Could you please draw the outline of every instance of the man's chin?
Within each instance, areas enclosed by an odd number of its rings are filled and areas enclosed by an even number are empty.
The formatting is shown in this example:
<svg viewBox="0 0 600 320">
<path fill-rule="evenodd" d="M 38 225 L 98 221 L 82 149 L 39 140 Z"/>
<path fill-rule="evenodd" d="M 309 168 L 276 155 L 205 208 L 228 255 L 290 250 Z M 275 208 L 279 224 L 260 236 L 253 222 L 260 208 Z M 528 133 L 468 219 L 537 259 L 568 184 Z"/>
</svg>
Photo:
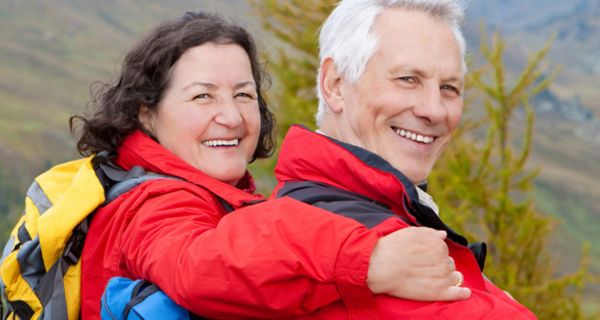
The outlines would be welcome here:
<svg viewBox="0 0 600 320">
<path fill-rule="evenodd" d="M 430 173 L 430 170 L 426 170 L 421 166 L 420 168 L 418 164 L 416 164 L 416 166 L 411 168 L 407 168 L 405 165 L 404 167 L 398 166 L 393 166 L 412 182 L 412 183 L 417 185 L 422 183 L 427 180 L 428 177 Z"/>
</svg>

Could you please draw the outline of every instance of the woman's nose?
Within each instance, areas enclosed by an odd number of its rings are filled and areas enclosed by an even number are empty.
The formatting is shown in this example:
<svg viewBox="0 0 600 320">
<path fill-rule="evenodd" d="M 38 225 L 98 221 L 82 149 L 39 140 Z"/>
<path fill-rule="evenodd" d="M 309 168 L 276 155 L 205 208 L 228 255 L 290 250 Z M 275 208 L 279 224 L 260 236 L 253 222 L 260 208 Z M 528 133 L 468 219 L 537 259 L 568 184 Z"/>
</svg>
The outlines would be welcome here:
<svg viewBox="0 0 600 320">
<path fill-rule="evenodd" d="M 219 107 L 219 111 L 216 117 L 215 116 L 215 121 L 220 124 L 227 127 L 235 127 L 240 125 L 243 121 L 243 119 L 239 108 L 233 99 L 227 99 L 221 103 Z"/>
</svg>

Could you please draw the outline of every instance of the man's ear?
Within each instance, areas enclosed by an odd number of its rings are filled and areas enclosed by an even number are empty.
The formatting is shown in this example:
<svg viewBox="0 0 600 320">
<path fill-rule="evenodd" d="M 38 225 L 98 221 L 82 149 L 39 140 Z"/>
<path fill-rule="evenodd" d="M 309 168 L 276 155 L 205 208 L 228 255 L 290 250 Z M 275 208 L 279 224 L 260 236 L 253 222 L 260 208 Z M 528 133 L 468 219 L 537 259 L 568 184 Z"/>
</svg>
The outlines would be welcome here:
<svg viewBox="0 0 600 320">
<path fill-rule="evenodd" d="M 154 119 L 155 117 L 154 112 L 144 105 L 142 105 L 139 109 L 138 115 L 138 119 L 142 126 L 144 131 L 145 131 L 153 136 L 154 136 Z"/>
<path fill-rule="evenodd" d="M 342 76 L 337 72 L 337 68 L 332 58 L 328 57 L 323 60 L 321 65 L 320 84 L 321 93 L 331 111 L 335 113 L 340 113 L 343 109 L 343 91 L 341 87 L 342 85 Z"/>
</svg>

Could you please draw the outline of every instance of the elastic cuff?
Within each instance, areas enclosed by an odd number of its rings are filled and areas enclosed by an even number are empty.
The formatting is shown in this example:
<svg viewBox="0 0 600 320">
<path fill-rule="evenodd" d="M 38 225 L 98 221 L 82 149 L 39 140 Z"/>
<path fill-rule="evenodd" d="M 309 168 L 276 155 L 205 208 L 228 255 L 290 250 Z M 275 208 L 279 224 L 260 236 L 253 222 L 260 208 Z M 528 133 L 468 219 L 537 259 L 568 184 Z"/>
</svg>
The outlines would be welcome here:
<svg viewBox="0 0 600 320">
<path fill-rule="evenodd" d="M 342 299 L 348 313 L 349 319 L 375 319 L 376 308 L 375 297 L 367 285 L 367 278 L 371 254 L 379 238 L 375 232 L 365 230 L 362 232 L 356 232 L 347 239 L 339 253 L 334 272 L 334 277 L 339 294 Z"/>
</svg>

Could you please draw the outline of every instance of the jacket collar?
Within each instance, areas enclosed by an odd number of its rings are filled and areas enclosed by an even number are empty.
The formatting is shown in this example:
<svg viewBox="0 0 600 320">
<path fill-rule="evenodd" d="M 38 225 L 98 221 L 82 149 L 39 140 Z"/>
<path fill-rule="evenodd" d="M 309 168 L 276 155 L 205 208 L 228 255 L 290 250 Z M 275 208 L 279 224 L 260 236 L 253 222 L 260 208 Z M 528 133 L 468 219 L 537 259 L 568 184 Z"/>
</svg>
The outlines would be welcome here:
<svg viewBox="0 0 600 320">
<path fill-rule="evenodd" d="M 236 187 L 230 185 L 210 177 L 204 173 L 181 159 L 166 149 L 141 131 L 137 130 L 125 138 L 124 142 L 119 149 L 116 160 L 116 164 L 128 171 L 134 166 L 140 166 L 149 171 L 178 177 L 204 188 L 208 190 L 235 207 L 239 207 L 245 204 L 257 202 L 263 200 L 262 196 L 252 194 L 255 190 L 254 182 L 251 175 L 247 171 Z"/>
<path fill-rule="evenodd" d="M 382 203 L 399 205 L 404 201 L 409 205 L 419 200 L 415 185 L 409 179 L 380 156 L 359 147 L 345 143 L 296 125 L 291 127 L 282 145 L 275 173 L 279 181 L 308 180 L 317 181 L 360 194 Z"/>
</svg>

